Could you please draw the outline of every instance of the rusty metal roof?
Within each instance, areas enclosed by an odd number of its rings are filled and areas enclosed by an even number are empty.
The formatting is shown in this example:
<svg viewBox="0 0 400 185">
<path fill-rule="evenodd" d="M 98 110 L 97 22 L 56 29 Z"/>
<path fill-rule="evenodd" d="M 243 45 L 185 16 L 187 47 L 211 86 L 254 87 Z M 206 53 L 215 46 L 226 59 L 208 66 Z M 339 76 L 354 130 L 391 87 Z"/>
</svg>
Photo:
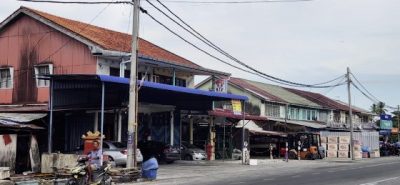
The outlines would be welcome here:
<svg viewBox="0 0 400 185">
<path fill-rule="evenodd" d="M 48 114 L 38 113 L 0 113 L 0 127 L 7 128 L 26 129 L 43 129 L 45 128 L 32 124 L 27 124 L 30 122 L 39 119 L 43 118 Z"/>
</svg>

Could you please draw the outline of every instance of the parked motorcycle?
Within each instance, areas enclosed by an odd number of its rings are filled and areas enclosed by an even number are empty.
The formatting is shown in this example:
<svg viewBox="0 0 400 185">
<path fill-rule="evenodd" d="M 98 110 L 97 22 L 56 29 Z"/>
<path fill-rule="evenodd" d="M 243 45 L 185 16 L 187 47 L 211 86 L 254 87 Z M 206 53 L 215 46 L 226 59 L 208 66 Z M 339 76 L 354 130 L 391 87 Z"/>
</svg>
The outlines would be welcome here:
<svg viewBox="0 0 400 185">
<path fill-rule="evenodd" d="M 78 158 L 78 165 L 71 170 L 71 177 L 68 182 L 68 185 L 88 185 L 86 184 L 95 185 L 111 185 L 112 180 L 108 173 L 111 167 L 111 164 L 107 163 L 102 165 L 99 170 L 92 171 L 92 178 L 91 176 L 92 181 L 90 181 L 90 179 L 87 167 L 87 163 L 89 159 L 86 157 L 82 157 Z"/>
</svg>

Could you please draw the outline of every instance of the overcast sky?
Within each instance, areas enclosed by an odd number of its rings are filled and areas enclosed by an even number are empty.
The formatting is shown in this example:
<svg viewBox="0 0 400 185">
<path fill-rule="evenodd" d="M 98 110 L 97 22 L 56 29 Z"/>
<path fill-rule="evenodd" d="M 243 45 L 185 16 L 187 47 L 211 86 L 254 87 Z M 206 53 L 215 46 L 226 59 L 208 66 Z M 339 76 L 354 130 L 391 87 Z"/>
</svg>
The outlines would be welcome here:
<svg viewBox="0 0 400 185">
<path fill-rule="evenodd" d="M 400 2 L 396 0 L 315 0 L 302 2 L 280 2 L 256 4 L 188 4 L 163 2 L 171 9 L 206 37 L 237 58 L 258 69 L 268 74 L 288 80 L 303 83 L 312 84 L 329 80 L 345 73 L 346 67 L 350 67 L 352 71 L 370 92 L 376 97 L 390 105 L 397 106 L 400 102 Z M 0 19 L 3 20 L 22 5 L 68 18 L 85 22 L 123 32 L 131 33 L 130 20 L 131 8 L 127 5 L 110 5 L 100 14 L 98 13 L 108 5 L 81 5 L 34 3 L 20 2 L 13 0 L 1 0 L 0 7 Z M 168 32 L 143 14 L 141 14 L 140 31 L 140 36 L 156 44 L 205 67 L 232 73 L 236 77 L 240 77 L 270 83 L 262 78 L 236 70 L 205 55 L 191 47 Z M 182 35 L 209 51 L 211 50 L 180 30 L 143 0 L 141 5 L 158 19 Z M 332 98 L 347 101 L 347 94 L 345 85 L 332 89 L 303 89 L 319 92 Z M 368 110 L 372 102 L 352 88 L 354 104 Z"/>
</svg>

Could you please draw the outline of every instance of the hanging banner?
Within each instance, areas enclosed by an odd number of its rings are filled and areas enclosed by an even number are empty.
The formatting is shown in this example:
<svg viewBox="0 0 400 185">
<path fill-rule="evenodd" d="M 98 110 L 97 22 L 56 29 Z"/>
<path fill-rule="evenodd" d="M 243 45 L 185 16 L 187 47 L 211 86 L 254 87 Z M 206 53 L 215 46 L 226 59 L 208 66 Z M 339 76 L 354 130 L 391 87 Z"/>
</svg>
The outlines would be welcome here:
<svg viewBox="0 0 400 185">
<path fill-rule="evenodd" d="M 216 79 L 214 82 L 214 91 L 216 92 L 220 92 L 227 93 L 227 79 Z"/>
<path fill-rule="evenodd" d="M 393 116 L 389 115 L 383 114 L 385 115 L 381 115 L 380 118 L 380 129 L 384 129 L 391 130 L 393 128 L 392 117 Z"/>
<path fill-rule="evenodd" d="M 240 101 L 238 100 L 234 100 L 230 101 L 232 102 L 232 109 L 234 114 L 237 115 L 241 115 L 242 113 L 242 106 Z"/>
</svg>

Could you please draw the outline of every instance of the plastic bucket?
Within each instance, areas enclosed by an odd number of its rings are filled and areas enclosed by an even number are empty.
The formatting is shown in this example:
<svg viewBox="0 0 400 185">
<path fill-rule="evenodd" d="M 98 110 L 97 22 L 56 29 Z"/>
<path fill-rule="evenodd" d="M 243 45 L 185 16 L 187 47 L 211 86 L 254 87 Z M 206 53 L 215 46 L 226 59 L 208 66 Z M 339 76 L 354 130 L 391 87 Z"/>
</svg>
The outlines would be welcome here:
<svg viewBox="0 0 400 185">
<path fill-rule="evenodd" d="M 151 169 L 149 170 L 143 170 L 142 173 L 142 177 L 150 180 L 155 180 L 157 176 L 157 170 L 159 169 Z"/>
</svg>

